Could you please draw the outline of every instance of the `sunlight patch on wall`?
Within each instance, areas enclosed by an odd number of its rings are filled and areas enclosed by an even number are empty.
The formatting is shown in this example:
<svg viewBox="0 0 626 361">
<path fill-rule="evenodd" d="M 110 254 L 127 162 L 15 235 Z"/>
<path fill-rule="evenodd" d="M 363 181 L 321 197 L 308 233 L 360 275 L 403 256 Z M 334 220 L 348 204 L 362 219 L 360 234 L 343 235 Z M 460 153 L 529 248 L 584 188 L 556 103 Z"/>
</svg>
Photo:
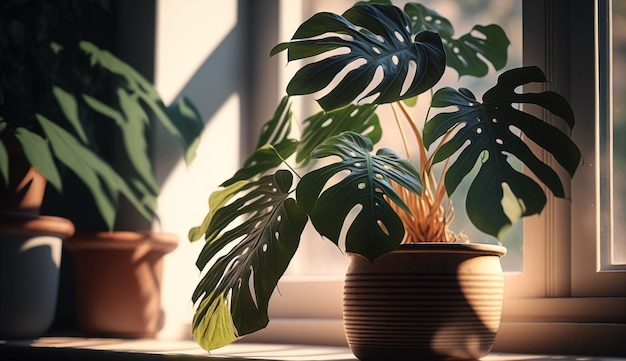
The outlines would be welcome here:
<svg viewBox="0 0 626 361">
<path fill-rule="evenodd" d="M 167 105 L 177 96 L 205 61 L 237 24 L 237 0 L 222 1 L 188 0 L 158 0 L 157 6 L 156 57 L 156 67 L 155 83 L 162 95 L 164 101 Z"/>
</svg>

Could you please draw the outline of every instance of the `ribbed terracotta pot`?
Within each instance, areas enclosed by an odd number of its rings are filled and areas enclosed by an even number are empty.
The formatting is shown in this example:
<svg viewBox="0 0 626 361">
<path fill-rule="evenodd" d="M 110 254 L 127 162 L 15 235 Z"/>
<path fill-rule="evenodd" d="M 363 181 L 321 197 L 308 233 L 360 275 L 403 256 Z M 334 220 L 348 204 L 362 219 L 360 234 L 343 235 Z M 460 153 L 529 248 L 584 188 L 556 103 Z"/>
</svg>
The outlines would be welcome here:
<svg viewBox="0 0 626 361">
<path fill-rule="evenodd" d="M 62 246 L 62 242 L 74 233 L 74 224 L 66 218 L 47 216 L 37 216 L 29 217 L 18 214 L 11 216 L 4 214 L 0 218 L 0 339 L 33 339 L 42 336 L 50 327 L 54 319 L 57 301 Z"/>
<path fill-rule="evenodd" d="M 162 329 L 164 321 L 161 299 L 163 257 L 176 248 L 179 239 L 173 234 L 153 232 L 118 232 L 80 233 L 66 241 L 65 245 L 72 255 L 74 266 L 74 285 L 78 328 L 85 334 L 91 336 L 109 336 L 134 338 L 153 337 Z"/>
<path fill-rule="evenodd" d="M 359 255 L 351 254 L 344 286 L 343 315 L 345 331 L 348 343 L 355 356 L 363 361 L 378 360 L 466 360 L 483 358 L 491 349 L 499 328 L 503 297 L 503 274 L 499 258 L 506 254 L 505 247 L 483 244 L 463 244 L 425 243 L 404 246 L 371 262 Z"/>
</svg>

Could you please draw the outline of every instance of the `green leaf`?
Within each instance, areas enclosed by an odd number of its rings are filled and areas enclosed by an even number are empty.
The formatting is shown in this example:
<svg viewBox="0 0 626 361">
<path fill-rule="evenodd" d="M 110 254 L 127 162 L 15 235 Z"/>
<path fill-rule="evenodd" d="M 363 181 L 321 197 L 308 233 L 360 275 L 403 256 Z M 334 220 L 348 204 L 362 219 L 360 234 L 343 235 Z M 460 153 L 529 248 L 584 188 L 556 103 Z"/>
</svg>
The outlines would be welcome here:
<svg viewBox="0 0 626 361">
<path fill-rule="evenodd" d="M 2 180 L 4 184 L 8 184 L 9 182 L 9 158 L 8 151 L 6 147 L 2 141 L 2 138 L 0 138 L 0 176 L 2 176 Z"/>
<path fill-rule="evenodd" d="M 122 88 L 118 88 L 117 93 L 119 109 L 112 106 L 86 94 L 83 94 L 83 98 L 86 104 L 93 110 L 108 118 L 114 120 L 120 131 L 123 141 L 124 153 L 136 171 L 144 185 L 149 188 L 151 193 L 158 194 L 159 190 L 159 186 L 156 180 L 153 169 L 148 147 L 147 136 L 149 122 L 149 118 L 142 106 L 137 101 L 135 97 Z"/>
<path fill-rule="evenodd" d="M 253 154 L 248 157 L 241 168 L 236 172 L 234 176 L 220 185 L 227 186 L 241 180 L 252 180 L 272 169 L 276 168 L 295 152 L 299 141 L 288 137 L 291 135 L 291 124 L 293 116 L 288 96 L 284 96 L 276 110 L 272 119 L 266 122 L 263 127 L 257 143 L 257 148 Z"/>
<path fill-rule="evenodd" d="M 287 86 L 287 94 L 292 95 L 312 94 L 328 87 L 330 91 L 317 101 L 325 111 L 337 109 L 352 103 L 364 103 L 383 104 L 413 97 L 429 89 L 439 81 L 445 69 L 445 54 L 440 37 L 433 31 L 423 31 L 413 36 L 410 20 L 402 10 L 392 5 L 365 4 L 354 6 L 341 15 L 325 12 L 315 14 L 297 29 L 291 41 L 276 45 L 269 54 L 273 55 L 287 49 L 289 61 L 310 58 L 337 49 L 345 49 L 350 51 L 325 57 L 304 66 L 298 70 Z M 337 75 L 347 69 L 351 69 L 337 84 L 330 85 Z M 382 72 L 382 80 L 374 82 L 376 72 Z"/>
<path fill-rule="evenodd" d="M 404 8 L 412 23 L 414 33 L 426 30 L 434 31 L 440 35 L 445 50 L 447 65 L 457 71 L 459 76 L 468 75 L 479 77 L 487 75 L 489 69 L 485 61 L 489 61 L 497 71 L 501 69 L 507 64 L 507 52 L 510 41 L 501 27 L 495 24 L 485 26 L 475 25 L 471 31 L 458 38 L 454 38 L 454 30 L 451 22 L 446 18 L 435 11 L 417 3 L 407 3 Z"/>
<path fill-rule="evenodd" d="M 284 273 L 298 246 L 301 234 L 307 221 L 306 213 L 288 196 L 293 179 L 292 174 L 285 170 L 279 170 L 275 174 L 262 177 L 258 181 L 247 184 L 239 189 L 237 198 L 213 211 L 206 234 L 206 243 L 196 263 L 201 271 L 208 267 L 192 296 L 193 303 L 198 305 L 193 323 L 193 334 L 199 344 L 207 350 L 218 348 L 237 338 L 264 328 L 270 320 L 267 314 L 269 300 L 280 278 Z M 226 313 L 227 309 L 230 313 L 230 320 Z"/>
<path fill-rule="evenodd" d="M 286 139 L 290 136 L 293 117 L 293 113 L 291 109 L 291 104 L 289 96 L 284 96 L 277 107 L 272 118 L 265 123 L 261 131 L 256 147 L 259 148 L 268 144 L 274 145 L 279 143 Z"/>
<path fill-rule="evenodd" d="M 120 125 L 120 130 L 123 140 L 125 151 L 134 168 L 137 172 L 141 180 L 150 190 L 153 194 L 158 194 L 159 190 L 159 186 L 155 177 L 149 150 L 148 137 L 149 133 L 148 128 L 150 121 L 149 115 L 145 111 L 143 107 L 137 101 L 135 95 L 129 93 L 124 89 L 118 88 L 117 93 L 120 108 L 124 121 Z"/>
<path fill-rule="evenodd" d="M 294 153 L 297 145 L 297 141 L 293 139 L 286 139 L 275 146 L 269 145 L 265 145 L 255 150 L 255 152 L 248 157 L 241 168 L 230 178 L 221 184 L 221 186 L 228 186 L 236 182 L 243 180 L 252 180 L 272 169 L 277 168 L 289 155 Z"/>
<path fill-rule="evenodd" d="M 453 193 L 461 182 L 479 161 L 480 171 L 471 184 L 466 205 L 469 217 L 480 230 L 495 236 L 502 236 L 502 230 L 507 228 L 521 216 L 525 216 L 540 213 L 545 205 L 545 196 L 542 189 L 531 179 L 514 169 L 508 157 L 516 157 L 557 197 L 565 197 L 564 186 L 555 170 L 536 156 L 522 137 L 526 138 L 545 150 L 572 176 L 581 162 L 581 153 L 569 136 L 557 127 L 514 107 L 518 104 L 535 104 L 562 118 L 569 127 L 574 127 L 574 115 L 565 98 L 552 91 L 537 93 L 516 93 L 515 88 L 529 83 L 546 81 L 543 71 L 536 67 L 527 67 L 510 70 L 501 74 L 496 85 L 485 93 L 482 103 L 478 102 L 473 94 L 467 89 L 442 88 L 434 94 L 431 105 L 436 108 L 455 107 L 454 112 L 441 112 L 426 122 L 423 130 L 425 146 L 429 147 L 438 139 L 452 130 L 457 129 L 453 136 L 437 149 L 433 157 L 433 162 L 440 162 L 458 153 L 457 157 L 446 173 L 445 182 L 449 194 Z"/>
<path fill-rule="evenodd" d="M 208 229 L 216 210 L 225 206 L 227 202 L 241 190 L 241 188 L 250 183 L 246 181 L 238 181 L 222 189 L 213 192 L 209 197 L 209 212 L 205 217 L 200 226 L 192 227 L 189 232 L 189 240 L 193 242 L 199 239 L 206 234 L 206 239 L 213 237 L 205 233 L 209 230 Z"/>
<path fill-rule="evenodd" d="M 178 134 L 179 141 L 183 144 L 184 150 L 184 158 L 187 164 L 191 163 L 195 157 L 197 148 L 200 142 L 200 138 L 204 125 L 203 119 L 200 113 L 188 97 L 183 97 L 167 107 L 165 113 L 167 115 L 159 120 L 168 128 L 172 134 Z"/>
<path fill-rule="evenodd" d="M 315 149 L 312 156 L 318 158 L 338 156 L 341 160 L 310 172 L 303 177 L 298 185 L 296 194 L 299 204 L 307 211 L 316 230 L 339 246 L 342 229 L 347 221 L 352 218 L 345 237 L 345 246 L 346 252 L 358 253 L 372 260 L 381 255 L 397 248 L 404 236 L 404 228 L 401 220 L 385 198 L 386 197 L 410 214 L 410 210 L 392 187 L 389 181 L 393 180 L 414 193 L 421 194 L 421 182 L 416 168 L 389 149 L 382 149 L 372 156 L 373 145 L 370 139 L 360 134 L 352 132 L 346 132 L 328 140 Z M 329 181 L 336 176 L 341 176 L 341 180 L 329 186 Z"/>
<path fill-rule="evenodd" d="M 62 192 L 62 180 L 48 142 L 38 134 L 33 132 L 25 128 L 21 127 L 16 129 L 15 136 L 22 145 L 22 148 L 27 159 L 46 179 L 57 191 Z"/>
<path fill-rule="evenodd" d="M 375 112 L 377 107 L 376 105 L 370 105 L 358 106 L 353 104 L 343 108 L 329 112 L 322 111 L 304 120 L 304 127 L 297 152 L 296 161 L 304 165 L 308 164 L 310 160 L 312 150 L 314 149 L 327 139 L 340 134 L 345 131 L 353 131 L 368 136 L 374 144 L 380 141 L 382 134 L 382 130 L 378 116 Z"/>
<path fill-rule="evenodd" d="M 359 1 L 354 4 L 355 5 L 371 4 L 375 4 L 392 5 L 392 1 L 390 0 L 362 0 L 364 1 Z"/>
<path fill-rule="evenodd" d="M 529 177 L 511 167 L 505 167 L 496 170 L 492 168 L 500 166 L 501 162 L 489 162 L 482 165 L 478 173 L 469 188 L 466 201 L 466 207 L 469 219 L 477 228 L 484 232 L 496 236 L 499 240 L 503 237 L 506 231 L 517 221 L 523 217 L 541 212 L 546 203 L 546 197 L 541 187 Z"/>
<path fill-rule="evenodd" d="M 84 131 L 81 123 L 79 118 L 78 107 L 78 103 L 76 99 L 72 94 L 67 92 L 58 86 L 54 86 L 52 92 L 58 103 L 64 115 L 78 135 L 83 142 L 87 144 L 87 136 Z"/>
<path fill-rule="evenodd" d="M 204 349 L 209 351 L 230 344 L 239 337 L 233 329 L 233 323 L 227 298 L 222 294 L 216 296 L 212 294 L 201 301 L 193 318 L 193 326 L 192 335 L 195 341 Z"/>
<path fill-rule="evenodd" d="M 188 98 L 184 97 L 166 108 L 154 85 L 132 67 L 106 50 L 102 50 L 90 42 L 81 41 L 79 46 L 90 58 L 92 66 L 100 66 L 111 73 L 120 76 L 122 80 L 118 85 L 119 89 L 123 89 L 131 97 L 147 108 L 145 112 L 156 118 L 172 136 L 176 138 L 182 145 L 185 153 L 185 159 L 188 163 L 194 158 L 204 124 L 200 114 Z"/>
<path fill-rule="evenodd" d="M 404 10 L 408 16 L 410 18 L 414 33 L 425 30 L 430 30 L 439 34 L 443 41 L 449 42 L 454 34 L 454 29 L 450 20 L 440 14 L 436 11 L 418 3 L 408 3 L 404 5 Z"/>
<path fill-rule="evenodd" d="M 138 212 L 151 221 L 154 215 L 154 210 L 151 206 L 155 204 L 156 194 L 147 193 L 136 194 L 137 190 L 133 190 L 118 173 L 99 157 L 90 149 L 80 143 L 75 137 L 53 122 L 38 113 L 37 118 L 46 135 L 55 157 L 81 180 L 89 190 L 106 225 L 112 230 L 114 222 L 120 195 L 124 196 Z"/>
</svg>

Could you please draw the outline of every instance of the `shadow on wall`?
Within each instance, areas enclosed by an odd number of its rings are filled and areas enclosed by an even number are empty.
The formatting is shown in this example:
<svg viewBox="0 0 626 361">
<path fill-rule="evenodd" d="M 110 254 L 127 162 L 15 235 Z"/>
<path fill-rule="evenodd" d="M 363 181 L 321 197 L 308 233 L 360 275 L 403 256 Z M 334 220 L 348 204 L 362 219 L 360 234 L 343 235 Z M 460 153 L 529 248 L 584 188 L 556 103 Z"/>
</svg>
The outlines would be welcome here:
<svg viewBox="0 0 626 361">
<path fill-rule="evenodd" d="M 238 25 L 230 31 L 228 35 L 221 41 L 219 45 L 191 77 L 189 81 L 181 90 L 177 97 L 187 96 L 192 101 L 205 120 L 205 128 L 231 95 L 241 91 L 241 82 L 232 79 L 232 74 L 228 71 L 223 71 L 224 64 L 229 64 L 234 61 L 240 62 L 239 56 L 240 52 L 238 48 L 243 37 L 241 27 Z M 182 160 L 182 152 L 175 139 L 167 135 L 165 130 L 159 125 L 155 140 L 155 159 L 159 159 L 156 168 L 157 181 L 161 186 L 165 182 L 178 162 Z M 227 142 L 236 140 L 222 139 Z M 233 124 L 238 120 L 233 119 Z"/>
</svg>

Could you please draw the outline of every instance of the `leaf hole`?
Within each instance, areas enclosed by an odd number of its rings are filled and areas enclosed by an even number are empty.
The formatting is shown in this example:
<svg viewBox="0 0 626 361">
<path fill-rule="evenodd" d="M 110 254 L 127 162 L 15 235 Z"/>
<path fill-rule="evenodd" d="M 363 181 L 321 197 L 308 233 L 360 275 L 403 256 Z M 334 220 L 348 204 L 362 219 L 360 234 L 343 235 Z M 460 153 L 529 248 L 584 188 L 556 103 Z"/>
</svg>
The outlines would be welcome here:
<svg viewBox="0 0 626 361">
<path fill-rule="evenodd" d="M 400 32 L 396 31 L 395 30 L 394 34 L 397 39 L 401 42 L 404 42 L 405 41 L 404 38 Z"/>
<path fill-rule="evenodd" d="M 379 227 L 385 235 L 389 236 L 390 233 L 389 232 L 387 228 L 383 222 L 379 220 L 377 220 L 377 223 Z"/>
<path fill-rule="evenodd" d="M 474 30 L 470 32 L 471 36 L 477 39 L 485 40 L 487 39 L 486 35 L 479 31 Z"/>
<path fill-rule="evenodd" d="M 407 74 L 404 80 L 401 91 L 400 96 L 404 95 L 410 88 L 414 81 L 417 70 L 417 64 L 414 60 L 410 60 L 408 64 Z"/>
</svg>

